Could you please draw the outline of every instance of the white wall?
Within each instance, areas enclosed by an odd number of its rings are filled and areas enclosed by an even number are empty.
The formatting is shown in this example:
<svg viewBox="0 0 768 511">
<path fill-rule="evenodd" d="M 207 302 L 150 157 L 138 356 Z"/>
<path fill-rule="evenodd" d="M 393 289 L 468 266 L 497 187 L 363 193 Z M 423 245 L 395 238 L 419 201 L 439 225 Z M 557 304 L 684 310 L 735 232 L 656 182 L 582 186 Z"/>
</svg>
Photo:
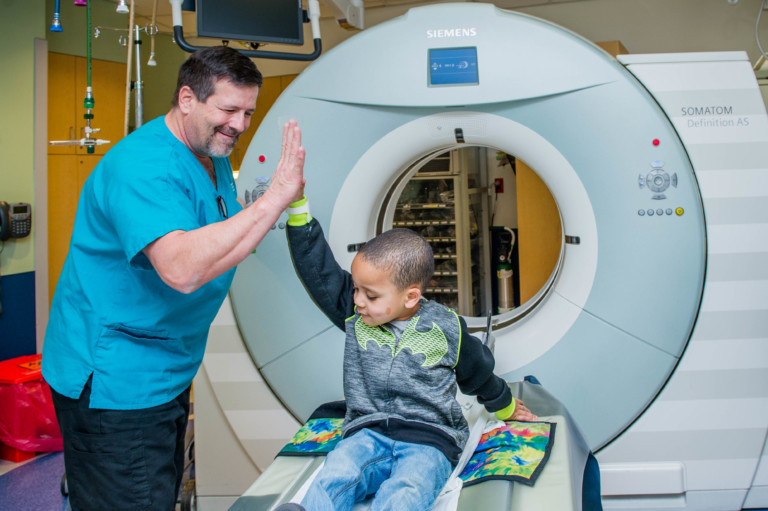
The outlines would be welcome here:
<svg viewBox="0 0 768 511">
<path fill-rule="evenodd" d="M 557 23 L 593 41 L 621 40 L 630 53 L 654 53 L 743 50 L 748 52 L 753 63 L 760 56 L 755 41 L 755 24 L 762 0 L 740 0 L 733 6 L 726 0 L 587 0 L 587 1 L 526 8 L 519 10 Z M 767 16 L 760 34 L 768 42 L 768 17 Z"/>
<path fill-rule="evenodd" d="M 499 165 L 499 161 L 496 156 L 496 151 L 492 150 L 488 150 L 487 154 L 488 182 L 492 185 L 497 177 L 503 179 L 503 192 L 489 197 L 489 208 L 493 209 L 493 225 L 500 226 L 506 226 L 512 228 L 517 228 L 517 205 L 516 196 L 517 192 L 516 185 L 516 176 L 510 164 Z"/>
<path fill-rule="evenodd" d="M 631 53 L 657 53 L 742 50 L 747 52 L 752 62 L 756 62 L 760 54 L 755 39 L 755 25 L 762 0 L 740 0 L 733 6 L 726 0 L 588 0 L 570 1 L 534 0 L 494 0 L 494 4 L 501 8 L 511 9 L 545 19 L 558 24 L 592 41 L 605 41 L 620 40 Z M 331 18 L 322 18 L 321 25 L 324 52 L 357 33 L 340 28 Z M 309 64 L 292 62 L 257 60 L 257 64 L 266 76 L 298 73 Z M 403 14 L 408 10 L 408 6 L 367 8 L 365 15 L 366 26 L 370 27 Z M 760 31 L 763 47 L 768 49 L 768 12 L 766 12 Z M 310 40 L 312 35 L 306 31 L 305 39 Z M 436 2 L 424 2 L 432 6 Z"/>
</svg>

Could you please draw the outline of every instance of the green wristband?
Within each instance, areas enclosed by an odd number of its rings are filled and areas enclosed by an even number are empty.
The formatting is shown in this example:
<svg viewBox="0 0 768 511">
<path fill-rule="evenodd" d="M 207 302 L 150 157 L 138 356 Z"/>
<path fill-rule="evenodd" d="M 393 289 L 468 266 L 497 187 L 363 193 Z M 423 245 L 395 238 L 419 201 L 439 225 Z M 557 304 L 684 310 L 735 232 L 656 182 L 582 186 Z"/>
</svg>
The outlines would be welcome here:
<svg viewBox="0 0 768 511">
<path fill-rule="evenodd" d="M 290 204 L 289 208 L 287 210 L 289 217 L 287 224 L 290 226 L 302 226 L 307 224 L 312 219 L 309 208 L 309 202 L 306 196 L 301 199 Z"/>
<path fill-rule="evenodd" d="M 494 413 L 499 420 L 509 420 L 513 415 L 515 411 L 516 405 L 516 400 L 513 398 L 510 404 L 505 408 Z"/>
</svg>

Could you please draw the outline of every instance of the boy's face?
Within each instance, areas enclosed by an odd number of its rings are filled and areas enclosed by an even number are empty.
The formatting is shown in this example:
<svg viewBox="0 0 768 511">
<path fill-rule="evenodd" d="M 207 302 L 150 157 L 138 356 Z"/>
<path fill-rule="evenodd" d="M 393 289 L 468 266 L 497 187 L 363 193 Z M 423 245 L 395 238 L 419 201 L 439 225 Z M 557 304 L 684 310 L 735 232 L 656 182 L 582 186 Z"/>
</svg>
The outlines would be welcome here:
<svg viewBox="0 0 768 511">
<path fill-rule="evenodd" d="M 418 303 L 422 292 L 415 285 L 399 291 L 391 281 L 388 273 L 373 266 L 360 256 L 356 256 L 352 262 L 351 271 L 354 287 L 354 302 L 365 324 L 371 326 L 377 326 L 395 320 L 408 320 L 418 309 Z"/>
</svg>

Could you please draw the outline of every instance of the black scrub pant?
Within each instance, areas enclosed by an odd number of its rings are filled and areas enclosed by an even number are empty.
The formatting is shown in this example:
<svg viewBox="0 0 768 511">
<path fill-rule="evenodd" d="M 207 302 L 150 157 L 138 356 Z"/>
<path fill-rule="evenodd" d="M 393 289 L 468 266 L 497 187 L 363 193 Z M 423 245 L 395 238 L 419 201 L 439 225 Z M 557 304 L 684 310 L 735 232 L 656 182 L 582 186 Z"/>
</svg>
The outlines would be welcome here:
<svg viewBox="0 0 768 511">
<path fill-rule="evenodd" d="M 79 399 L 70 399 L 52 390 L 53 401 L 63 438 L 65 466 L 70 506 L 73 511 L 138 510 L 174 510 L 184 469 L 185 434 L 189 412 L 189 388 L 171 402 L 151 408 L 134 410 L 89 409 L 91 383 L 89 379 Z"/>
</svg>

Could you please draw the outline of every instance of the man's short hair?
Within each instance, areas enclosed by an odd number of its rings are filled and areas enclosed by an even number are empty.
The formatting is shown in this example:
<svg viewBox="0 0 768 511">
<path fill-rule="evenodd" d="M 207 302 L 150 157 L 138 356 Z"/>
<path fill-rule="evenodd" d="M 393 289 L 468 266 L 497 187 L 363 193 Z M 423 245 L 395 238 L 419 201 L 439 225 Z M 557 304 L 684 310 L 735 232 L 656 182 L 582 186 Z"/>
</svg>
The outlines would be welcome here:
<svg viewBox="0 0 768 511">
<path fill-rule="evenodd" d="M 189 86 L 198 100 L 204 103 L 215 91 L 215 83 L 222 79 L 230 80 L 235 86 L 261 87 L 263 83 L 263 77 L 252 60 L 236 50 L 226 46 L 215 46 L 197 50 L 180 66 L 177 82 L 177 86 L 172 101 L 174 107 L 178 105 L 178 96 L 182 86 Z"/>
<path fill-rule="evenodd" d="M 423 291 L 427 288 L 434 272 L 434 261 L 432 248 L 426 239 L 414 231 L 404 228 L 396 228 L 382 233 L 366 243 L 361 247 L 358 253 L 364 260 L 378 269 L 389 273 L 390 280 L 399 291 L 415 285 Z"/>
</svg>

